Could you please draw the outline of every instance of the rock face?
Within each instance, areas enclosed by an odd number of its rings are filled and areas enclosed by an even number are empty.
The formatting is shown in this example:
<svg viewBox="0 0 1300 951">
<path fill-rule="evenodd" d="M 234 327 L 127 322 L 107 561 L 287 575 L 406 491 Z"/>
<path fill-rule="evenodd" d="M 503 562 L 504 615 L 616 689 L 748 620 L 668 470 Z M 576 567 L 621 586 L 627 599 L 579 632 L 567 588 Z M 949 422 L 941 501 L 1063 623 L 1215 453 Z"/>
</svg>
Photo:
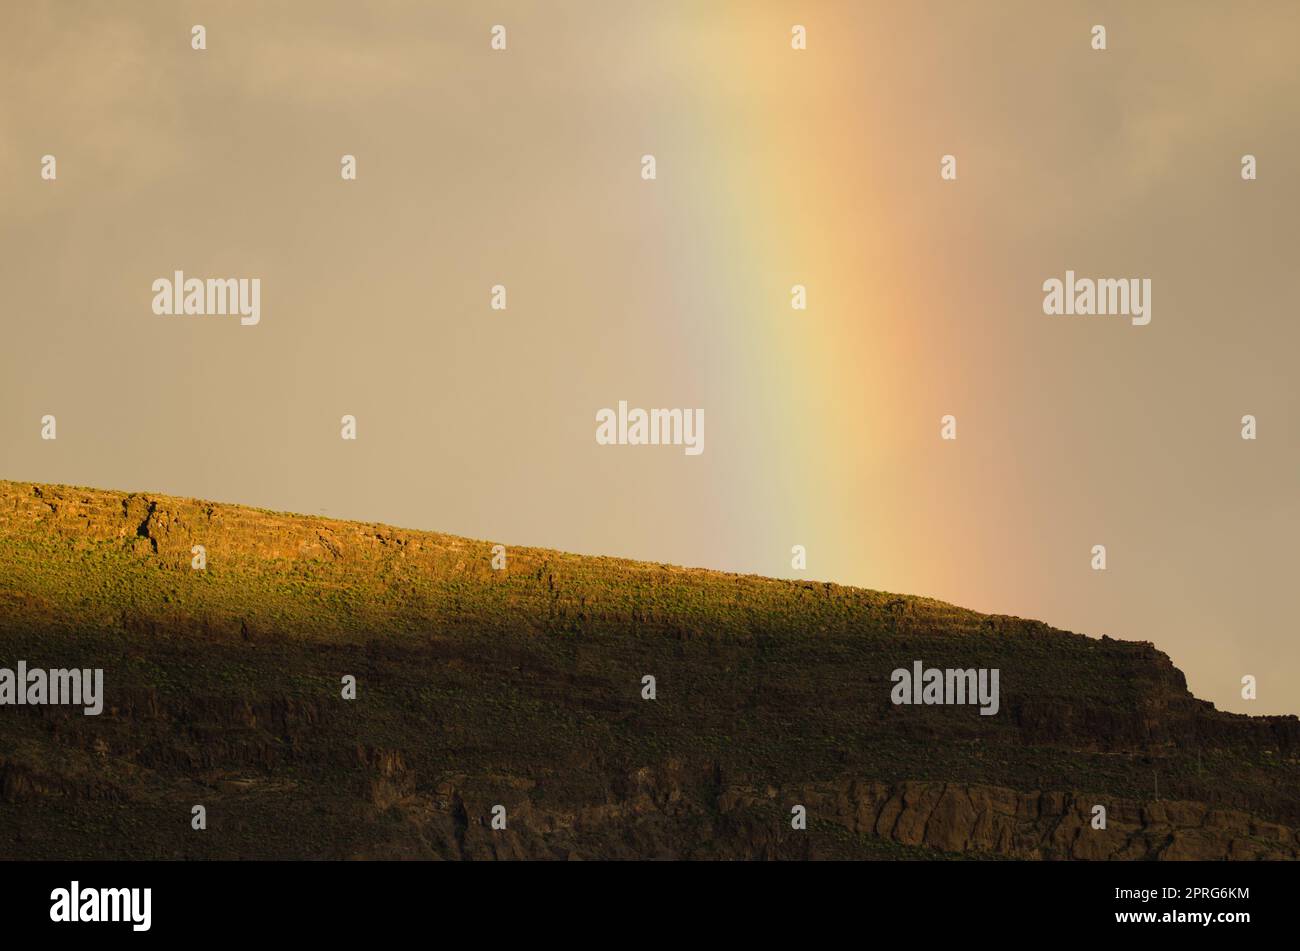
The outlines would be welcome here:
<svg viewBox="0 0 1300 951">
<path fill-rule="evenodd" d="M 823 804 L 851 830 L 887 837 L 905 845 L 925 846 L 948 852 L 995 854 L 1025 859 L 1296 859 L 1300 853 L 1300 839 L 1293 828 L 1255 820 L 1240 811 L 1208 808 L 1204 803 L 1169 801 L 1142 804 L 1116 799 L 1108 805 L 1105 829 L 1093 828 L 1095 803 L 1068 792 L 1019 792 L 999 787 L 928 783 L 903 783 L 893 787 L 872 783 L 855 784 Z"/>
<path fill-rule="evenodd" d="M 0 666 L 103 667 L 106 710 L 96 718 L 62 706 L 0 706 L 0 858 L 823 858 L 1216 859 L 1295 858 L 1300 847 L 1300 725 L 1295 718 L 1230 716 L 1189 695 L 1182 674 L 1151 644 L 1083 637 L 1017 618 L 985 616 L 928 599 L 511 547 L 503 570 L 492 569 L 492 543 L 161 496 L 0 482 Z M 1000 669 L 1000 713 L 982 718 L 974 706 L 894 706 L 889 674 L 919 659 L 928 666 Z M 188 828 L 192 805 L 206 805 L 209 827 L 202 835 Z M 644 675 L 656 677 L 656 699 L 641 698 Z M 794 806 L 806 808 L 807 829 L 791 828 Z M 492 828 L 493 806 L 505 807 L 506 829 Z M 355 677 L 357 699 L 344 699 L 342 678 Z M 1093 828 L 1094 806 L 1105 807 L 1106 828 Z"/>
</svg>

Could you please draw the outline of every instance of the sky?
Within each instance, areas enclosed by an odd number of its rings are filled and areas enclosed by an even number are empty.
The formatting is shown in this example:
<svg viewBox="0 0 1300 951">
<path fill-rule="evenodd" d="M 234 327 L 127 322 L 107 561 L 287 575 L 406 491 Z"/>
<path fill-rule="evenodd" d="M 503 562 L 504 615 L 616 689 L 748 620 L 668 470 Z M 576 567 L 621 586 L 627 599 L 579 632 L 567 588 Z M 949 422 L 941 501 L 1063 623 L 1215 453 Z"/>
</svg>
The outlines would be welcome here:
<svg viewBox="0 0 1300 951">
<path fill-rule="evenodd" d="M 698 3 L 71 3 L 8 5 L 0 14 L 0 311 L 0 478 L 168 493 L 579 552 L 839 583 L 925 596 L 1085 633 L 1154 642 L 1186 673 L 1194 694 L 1238 713 L 1300 713 L 1300 634 L 1289 596 L 1300 530 L 1300 341 L 1292 276 L 1300 240 L 1299 6 L 1291 3 Z M 1045 315 L 1043 283 L 1066 274 L 1151 280 L 1151 321 Z M 261 321 L 154 314 L 154 280 L 185 276 L 260 279 Z M 597 444 L 596 412 L 619 405 L 704 410 L 705 449 Z M 357 439 L 341 439 L 342 416 L 356 417 Z M 342 155 L 356 156 L 356 180 L 341 177 Z M 1257 439 L 1240 438 L 1245 414 L 1257 418 Z M 44 415 L 56 416 L 57 439 L 41 439 Z M 1257 677 L 1257 699 L 1241 698 L 1244 675 Z M 955 416 L 957 439 L 941 439 L 943 416 Z M 791 307 L 793 285 L 806 287 L 807 309 Z M 1245 154 L 1256 156 L 1257 179 L 1242 180 Z M 1093 570 L 1093 546 L 1106 546 L 1106 570 Z M 955 157 L 956 180 L 940 176 L 943 155 Z M 193 25 L 205 26 L 206 49 L 192 49 Z M 793 545 L 806 547 L 806 569 L 792 568 Z M 792 49 L 793 26 L 806 27 L 806 49 Z M 506 27 L 506 50 L 490 46 L 496 24 Z M 506 287 L 506 309 L 490 307 L 496 284 Z M 1093 49 L 1093 26 L 1106 27 L 1106 50 Z"/>
</svg>

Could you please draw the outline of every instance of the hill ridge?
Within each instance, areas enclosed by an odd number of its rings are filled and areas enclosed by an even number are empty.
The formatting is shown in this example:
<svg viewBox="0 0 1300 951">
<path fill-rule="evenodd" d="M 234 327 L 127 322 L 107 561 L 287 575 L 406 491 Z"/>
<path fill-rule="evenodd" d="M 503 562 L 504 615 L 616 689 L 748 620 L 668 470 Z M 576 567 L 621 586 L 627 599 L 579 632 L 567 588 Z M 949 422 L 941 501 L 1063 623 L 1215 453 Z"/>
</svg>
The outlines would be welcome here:
<svg viewBox="0 0 1300 951">
<path fill-rule="evenodd" d="M 1300 814 L 1300 723 L 1295 716 L 1250 717 L 1223 712 L 1189 694 L 1183 675 L 1155 645 L 1059 631 L 1039 621 L 969 611 L 945 602 L 837 585 L 507 546 L 502 570 L 494 570 L 492 543 L 432 532 L 169 496 L 0 481 L 0 658 L 106 669 L 106 714 L 85 718 L 57 708 L 0 708 L 0 839 L 15 857 L 70 855 L 59 821 L 95 831 L 106 857 L 922 857 L 931 853 L 1029 858 L 1295 857 Z M 987 718 L 972 707 L 893 705 L 889 672 L 918 660 L 929 666 L 1001 670 L 1001 710 Z M 174 817 L 205 801 L 222 834 L 196 838 Z M 493 802 L 507 804 L 512 832 L 494 836 L 480 824 Z M 791 830 L 788 812 L 794 796 L 811 811 L 808 830 Z M 1111 833 L 1091 828 L 1092 806 L 1107 805 Z M 357 700 L 340 698 L 341 677 L 356 676 Z M 656 677 L 657 699 L 642 700 L 643 676 Z M 205 547 L 203 570 L 193 568 L 196 544 Z"/>
</svg>

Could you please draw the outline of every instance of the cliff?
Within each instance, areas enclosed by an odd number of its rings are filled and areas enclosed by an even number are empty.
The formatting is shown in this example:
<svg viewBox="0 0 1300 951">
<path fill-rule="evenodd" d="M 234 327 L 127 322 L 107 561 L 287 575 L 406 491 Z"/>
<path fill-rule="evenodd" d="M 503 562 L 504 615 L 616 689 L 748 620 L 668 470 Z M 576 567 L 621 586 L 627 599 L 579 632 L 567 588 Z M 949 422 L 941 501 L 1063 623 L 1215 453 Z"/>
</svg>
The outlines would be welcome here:
<svg viewBox="0 0 1300 951">
<path fill-rule="evenodd" d="M 0 482 L 0 666 L 104 668 L 105 713 L 53 706 L 0 706 L 0 858 L 759 857 L 1292 858 L 1300 852 L 1300 721 L 1231 715 L 1191 696 L 1181 673 L 1153 645 L 1063 633 L 1037 621 L 979 614 L 932 600 L 811 582 L 784 581 L 507 546 L 505 568 L 494 570 L 492 542 L 139 493 Z M 894 706 L 889 674 L 917 659 L 932 667 L 999 668 L 1000 712 L 983 718 L 975 706 Z M 206 807 L 207 830 L 190 829 L 193 805 Z M 807 830 L 791 829 L 793 806 L 807 808 Z M 505 806 L 506 830 L 491 828 L 492 806 Z M 1091 828 L 1094 805 L 1106 807 L 1107 829 Z M 643 676 L 655 677 L 656 699 L 642 699 Z M 356 700 L 342 697 L 343 677 L 356 677 Z M 206 567 L 193 569 L 194 546 L 204 546 Z"/>
</svg>

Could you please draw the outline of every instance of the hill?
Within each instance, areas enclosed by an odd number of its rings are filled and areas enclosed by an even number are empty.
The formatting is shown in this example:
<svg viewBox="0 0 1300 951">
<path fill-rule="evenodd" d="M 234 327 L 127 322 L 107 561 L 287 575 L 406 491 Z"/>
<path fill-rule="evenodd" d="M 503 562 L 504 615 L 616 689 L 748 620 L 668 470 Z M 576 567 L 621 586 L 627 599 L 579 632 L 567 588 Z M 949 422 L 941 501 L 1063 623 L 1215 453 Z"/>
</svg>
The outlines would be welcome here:
<svg viewBox="0 0 1300 951">
<path fill-rule="evenodd" d="M 492 542 L 148 494 L 0 481 L 0 666 L 104 668 L 104 713 L 57 706 L 0 706 L 0 858 L 1296 858 L 1300 853 L 1300 722 L 1294 717 L 1248 717 L 1221 712 L 1189 695 L 1183 676 L 1155 646 L 1063 632 L 1036 621 L 978 614 L 933 599 L 508 546 L 504 570 L 494 570 Z M 930 667 L 999 669 L 999 713 L 983 717 L 976 706 L 910 706 L 891 703 L 891 672 L 920 660 Z M 793 806 L 807 808 L 807 830 L 791 829 Z M 191 829 L 192 806 L 206 807 L 207 829 Z M 1107 828 L 1092 829 L 1093 806 L 1106 806 Z M 491 828 L 493 805 L 505 806 L 506 829 Z M 356 699 L 343 699 L 342 678 L 356 677 Z M 642 699 L 644 676 L 655 677 L 655 700 Z M 206 568 L 193 569 L 194 545 L 206 549 Z"/>
</svg>

